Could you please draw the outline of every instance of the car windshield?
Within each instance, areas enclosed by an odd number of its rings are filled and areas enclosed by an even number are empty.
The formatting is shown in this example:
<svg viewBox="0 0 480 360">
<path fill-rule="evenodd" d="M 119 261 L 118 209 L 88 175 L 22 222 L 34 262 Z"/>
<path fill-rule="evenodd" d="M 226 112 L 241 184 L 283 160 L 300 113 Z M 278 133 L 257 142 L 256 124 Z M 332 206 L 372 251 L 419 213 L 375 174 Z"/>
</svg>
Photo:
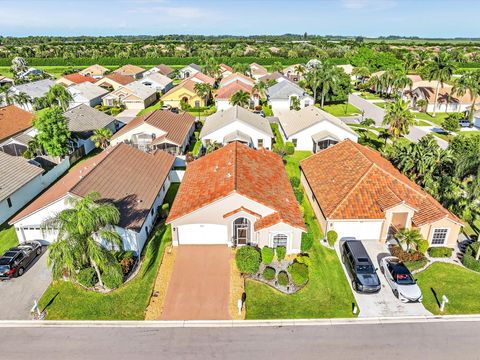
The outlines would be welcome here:
<svg viewBox="0 0 480 360">
<path fill-rule="evenodd" d="M 401 285 L 411 285 L 415 284 L 415 282 L 411 275 L 409 274 L 397 274 L 396 277 L 396 282 Z"/>
<path fill-rule="evenodd" d="M 358 265 L 356 269 L 357 274 L 370 274 L 374 272 L 373 266 L 371 265 Z"/>
<path fill-rule="evenodd" d="M 0 265 L 0 272 L 8 271 L 10 268 L 8 265 Z"/>
</svg>

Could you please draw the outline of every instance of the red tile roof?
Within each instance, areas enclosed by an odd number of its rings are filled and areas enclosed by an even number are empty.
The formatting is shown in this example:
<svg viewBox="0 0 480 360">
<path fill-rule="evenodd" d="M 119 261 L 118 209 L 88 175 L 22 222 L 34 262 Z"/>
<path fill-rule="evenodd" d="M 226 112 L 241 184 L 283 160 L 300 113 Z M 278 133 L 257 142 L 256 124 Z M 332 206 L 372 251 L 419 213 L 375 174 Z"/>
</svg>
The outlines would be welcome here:
<svg viewBox="0 0 480 360">
<path fill-rule="evenodd" d="M 165 138 L 176 145 L 182 145 L 188 135 L 190 130 L 194 124 L 196 118 L 187 112 L 176 114 L 167 110 L 155 110 L 153 112 L 137 117 L 123 127 L 116 133 L 112 137 L 112 139 L 116 138 L 121 135 L 126 133 L 144 123 L 148 124 L 166 132 Z"/>
<path fill-rule="evenodd" d="M 76 167 L 62 178 L 16 216 L 10 223 L 17 221 L 61 198 L 68 193 L 74 194 L 82 197 L 91 192 L 98 192 L 104 200 L 112 201 L 120 211 L 120 221 L 118 225 L 124 228 L 132 229 L 138 232 L 141 228 L 161 188 L 173 165 L 175 157 L 163 151 L 156 151 L 152 155 L 124 144 L 119 144 L 89 159 Z"/>
<path fill-rule="evenodd" d="M 414 225 L 419 226 L 445 218 L 461 223 L 457 217 L 443 207 L 420 187 L 398 171 L 389 161 L 382 157 L 380 153 L 349 140 L 345 140 L 338 144 L 309 157 L 301 162 L 301 168 L 319 204 L 324 215 L 329 219 L 385 219 L 385 209 L 401 204 L 405 204 L 416 210 L 413 219 Z"/>
<path fill-rule="evenodd" d="M 280 222 L 284 222 L 292 226 L 305 230 L 304 221 L 293 192 L 281 158 L 274 153 L 266 150 L 255 150 L 236 141 L 226 146 L 188 164 L 186 172 L 167 220 L 169 222 L 201 208 L 232 193 L 237 193 L 273 209 L 275 214 L 260 219 L 255 227 L 257 230 Z"/>
<path fill-rule="evenodd" d="M 121 85 L 127 85 L 135 81 L 135 79 L 131 76 L 123 75 L 116 73 L 112 73 L 108 75 L 107 75 L 99 81 L 105 80 L 108 82 L 107 78 L 108 79 L 110 79 Z"/>
<path fill-rule="evenodd" d="M 70 74 L 62 76 L 62 78 L 66 79 L 76 84 L 79 84 L 85 82 L 87 82 L 94 83 L 98 81 L 92 77 L 88 76 L 85 76 L 79 73 L 72 73 L 74 74 Z"/>
<path fill-rule="evenodd" d="M 160 73 L 166 76 L 167 76 L 174 72 L 175 70 L 172 68 L 164 64 L 159 64 L 161 65 L 156 66 Z"/>
<path fill-rule="evenodd" d="M 229 75 L 221 80 L 220 85 L 221 86 L 226 83 L 233 79 L 237 78 L 236 82 L 237 80 L 238 82 L 238 78 L 241 78 L 250 83 L 253 84 L 255 83 L 255 80 L 241 73 L 236 72 Z"/>
<path fill-rule="evenodd" d="M 207 75 L 200 72 L 198 72 L 196 73 L 187 79 L 191 79 L 190 80 L 194 78 L 199 80 L 204 83 L 206 83 L 212 86 L 214 85 L 215 81 L 215 79 Z"/>
<path fill-rule="evenodd" d="M 32 127 L 32 122 L 34 118 L 33 114 L 18 107 L 14 105 L 8 105 L 0 108 L 0 141 L 11 137 Z"/>
<path fill-rule="evenodd" d="M 238 80 L 235 81 L 227 85 L 222 87 L 215 93 L 214 97 L 217 99 L 230 99 L 232 95 L 238 92 L 239 91 L 243 91 L 249 93 L 251 96 L 253 87 L 246 84 Z"/>
</svg>

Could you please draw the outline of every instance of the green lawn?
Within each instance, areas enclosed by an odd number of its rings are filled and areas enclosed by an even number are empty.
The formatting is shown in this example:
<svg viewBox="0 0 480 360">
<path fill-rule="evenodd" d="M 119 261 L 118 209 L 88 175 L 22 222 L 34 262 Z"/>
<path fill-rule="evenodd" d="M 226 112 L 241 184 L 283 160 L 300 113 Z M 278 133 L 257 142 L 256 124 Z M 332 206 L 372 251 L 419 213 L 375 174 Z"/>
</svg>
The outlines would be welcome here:
<svg viewBox="0 0 480 360">
<path fill-rule="evenodd" d="M 360 110 L 354 106 L 350 104 L 349 103 L 347 107 L 345 104 L 332 104 L 328 105 L 325 105 L 323 109 L 325 111 L 335 116 L 339 117 L 346 116 L 350 116 L 356 114 L 361 114 Z"/>
<path fill-rule="evenodd" d="M 416 125 L 419 126 L 431 126 L 431 124 L 423 120 L 419 119 L 417 119 L 417 121 Z"/>
<path fill-rule="evenodd" d="M 418 285 L 421 287 L 424 299 L 423 304 L 429 311 L 435 314 L 440 314 L 439 304 L 443 295 L 447 296 L 449 302 L 446 306 L 444 314 L 476 314 L 480 313 L 480 302 L 478 299 L 478 289 L 480 289 L 480 274 L 479 274 L 456 265 L 441 263 L 434 263 L 425 270 L 414 276 L 418 281 Z"/>
<path fill-rule="evenodd" d="M 360 97 L 367 100 L 382 100 L 382 98 L 378 95 L 373 93 L 365 92 L 366 93 L 361 93 Z"/>
<path fill-rule="evenodd" d="M 145 310 L 149 302 L 151 294 L 165 247 L 171 242 L 171 227 L 161 224 L 155 228 L 153 235 L 144 248 L 143 263 L 139 272 L 134 279 L 113 292 L 106 294 L 102 294 L 86 290 L 70 282 L 58 281 L 52 283 L 46 291 L 40 300 L 40 308 L 47 310 L 47 319 L 56 320 L 143 320 Z M 171 205 L 179 186 L 178 182 L 170 185 L 165 201 Z"/>
<path fill-rule="evenodd" d="M 212 106 L 207 107 L 198 109 L 192 108 L 188 111 L 191 115 L 195 116 L 204 117 L 208 116 L 216 112 L 216 107 L 212 105 Z"/>
<path fill-rule="evenodd" d="M 414 271 L 420 269 L 425 266 L 428 262 L 427 258 L 422 260 L 416 261 L 405 261 L 404 263 L 410 271 Z"/>
<path fill-rule="evenodd" d="M 440 126 L 442 126 L 444 119 L 451 113 L 447 113 L 437 112 L 434 118 L 433 116 L 432 118 L 431 114 L 427 113 L 417 112 L 412 112 L 412 113 L 416 119 L 427 120 L 436 124 Z"/>
<path fill-rule="evenodd" d="M 0 256 L 2 255 L 8 250 L 18 244 L 18 241 L 14 227 L 7 224 L 3 224 L 5 225 L 0 226 Z"/>
<path fill-rule="evenodd" d="M 140 111 L 137 115 L 138 116 L 142 115 L 147 114 L 154 111 L 160 109 L 164 103 L 160 100 L 158 101 L 152 105 Z"/>
<path fill-rule="evenodd" d="M 275 138 L 275 143 L 280 144 L 284 144 L 284 142 L 283 137 L 282 137 L 280 132 L 279 125 L 276 123 L 271 123 L 271 128 Z"/>
<path fill-rule="evenodd" d="M 272 110 L 271 109 L 268 105 L 263 105 L 262 107 L 262 111 L 263 111 L 266 117 L 272 116 L 274 115 Z"/>
<path fill-rule="evenodd" d="M 377 102 L 373 103 L 373 104 L 381 108 L 386 108 L 386 104 L 388 103 L 385 102 Z"/>
<path fill-rule="evenodd" d="M 304 288 L 295 294 L 286 295 L 275 290 L 269 286 L 254 280 L 247 279 L 246 284 L 247 301 L 246 299 L 247 319 L 301 318 L 348 317 L 352 317 L 352 309 L 354 298 L 335 251 L 327 249 L 316 240 L 310 254 L 312 263 L 310 267 L 310 280 Z M 317 240 L 322 236 L 322 232 L 316 219 L 312 208 L 305 195 L 302 206 L 307 227 Z M 306 151 L 297 151 L 294 155 L 286 157 L 286 171 L 290 177 L 295 176 L 299 177 L 300 173 L 298 165 L 300 160 L 312 154 Z"/>
</svg>

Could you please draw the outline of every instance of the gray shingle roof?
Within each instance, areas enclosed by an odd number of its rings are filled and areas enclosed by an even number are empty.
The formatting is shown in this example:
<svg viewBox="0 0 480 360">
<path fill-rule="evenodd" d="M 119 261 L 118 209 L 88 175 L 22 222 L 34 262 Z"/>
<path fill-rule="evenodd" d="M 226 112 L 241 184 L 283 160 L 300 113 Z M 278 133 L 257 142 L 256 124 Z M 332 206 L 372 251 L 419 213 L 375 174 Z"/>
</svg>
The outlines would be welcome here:
<svg viewBox="0 0 480 360">
<path fill-rule="evenodd" d="M 0 151 L 0 201 L 2 201 L 10 196 L 33 179 L 43 173 L 43 169 L 30 163 L 22 157 L 12 156 Z"/>
<path fill-rule="evenodd" d="M 78 106 L 65 112 L 64 115 L 67 119 L 68 127 L 71 132 L 83 133 L 95 130 L 106 126 L 115 120 L 114 118 L 100 111 L 90 107 L 84 104 Z"/>
<path fill-rule="evenodd" d="M 307 97 L 311 97 L 306 91 L 297 85 L 289 81 L 282 81 L 267 89 L 267 92 L 269 99 L 289 99 L 290 95 L 295 95 L 302 99 Z"/>
<path fill-rule="evenodd" d="M 84 82 L 79 84 L 75 85 L 69 87 L 68 90 L 74 98 L 78 96 L 82 97 L 90 101 L 97 98 L 108 94 L 108 90 L 105 89 L 97 85 L 93 84 L 89 82 Z"/>
<path fill-rule="evenodd" d="M 203 137 L 237 120 L 243 122 L 256 129 L 272 137 L 274 137 L 268 120 L 244 108 L 237 105 L 225 110 L 219 111 L 207 117 L 204 125 L 201 131 L 200 137 Z"/>
<path fill-rule="evenodd" d="M 53 80 L 47 79 L 36 81 L 19 85 L 13 86 L 11 89 L 12 92 L 18 93 L 22 92 L 26 94 L 32 98 L 32 99 L 44 96 L 48 92 L 50 88 L 56 84 Z"/>
</svg>

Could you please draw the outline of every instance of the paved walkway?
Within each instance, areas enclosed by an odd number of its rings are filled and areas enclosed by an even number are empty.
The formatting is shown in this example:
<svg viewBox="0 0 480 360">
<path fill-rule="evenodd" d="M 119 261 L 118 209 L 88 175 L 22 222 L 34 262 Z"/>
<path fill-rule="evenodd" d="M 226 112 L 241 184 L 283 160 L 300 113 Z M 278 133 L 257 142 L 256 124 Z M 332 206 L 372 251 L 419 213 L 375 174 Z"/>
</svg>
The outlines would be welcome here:
<svg viewBox="0 0 480 360">
<path fill-rule="evenodd" d="M 37 258 L 34 262 L 25 272 L 23 276 L 4 281 L 0 281 L 0 320 L 26 320 L 31 319 L 30 312 L 35 299 L 39 299 L 43 294 L 51 282 L 51 273 L 46 264 L 47 260 L 46 248 L 44 248 L 44 254 Z"/>
<path fill-rule="evenodd" d="M 424 307 L 421 303 L 403 303 L 395 297 L 391 289 L 384 276 L 379 269 L 379 261 L 384 257 L 390 255 L 386 245 L 376 241 L 362 241 L 374 265 L 378 269 L 377 273 L 379 277 L 382 287 L 379 293 L 373 294 L 360 294 L 352 290 L 356 301 L 360 310 L 359 317 L 395 317 L 432 315 Z M 341 260 L 340 252 L 339 241 L 335 246 L 337 253 Z M 351 280 L 342 262 L 342 265 L 351 287 Z"/>
<path fill-rule="evenodd" d="M 166 296 L 164 308 L 161 318 L 163 320 L 224 320 L 229 319 L 230 273 L 230 249 L 223 245 L 183 245 L 178 248 L 172 275 Z"/>
</svg>

